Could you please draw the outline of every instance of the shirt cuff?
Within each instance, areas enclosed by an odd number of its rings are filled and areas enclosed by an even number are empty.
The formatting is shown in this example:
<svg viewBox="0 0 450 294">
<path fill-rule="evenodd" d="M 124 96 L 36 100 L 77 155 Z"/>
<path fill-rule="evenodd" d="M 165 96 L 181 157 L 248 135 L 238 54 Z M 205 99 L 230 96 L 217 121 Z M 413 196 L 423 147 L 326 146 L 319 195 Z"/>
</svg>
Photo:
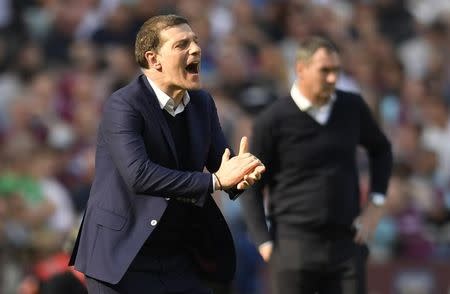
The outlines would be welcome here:
<svg viewBox="0 0 450 294">
<path fill-rule="evenodd" d="M 377 192 L 374 192 L 370 194 L 370 201 L 377 206 L 380 206 L 384 205 L 386 199 L 385 194 Z"/>
</svg>

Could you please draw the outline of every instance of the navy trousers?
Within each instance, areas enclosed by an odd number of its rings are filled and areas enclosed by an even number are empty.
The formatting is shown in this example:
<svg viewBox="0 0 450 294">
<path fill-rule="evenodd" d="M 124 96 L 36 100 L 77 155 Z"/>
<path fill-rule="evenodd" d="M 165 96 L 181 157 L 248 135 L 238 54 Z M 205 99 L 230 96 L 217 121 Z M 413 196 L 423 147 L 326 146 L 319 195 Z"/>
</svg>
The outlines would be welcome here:
<svg viewBox="0 0 450 294">
<path fill-rule="evenodd" d="M 112 285 L 87 276 L 87 286 L 89 294 L 212 294 L 213 292 L 205 286 L 198 276 L 189 257 L 183 255 L 173 256 L 146 256 L 138 255 L 128 270 L 118 284 Z"/>
</svg>

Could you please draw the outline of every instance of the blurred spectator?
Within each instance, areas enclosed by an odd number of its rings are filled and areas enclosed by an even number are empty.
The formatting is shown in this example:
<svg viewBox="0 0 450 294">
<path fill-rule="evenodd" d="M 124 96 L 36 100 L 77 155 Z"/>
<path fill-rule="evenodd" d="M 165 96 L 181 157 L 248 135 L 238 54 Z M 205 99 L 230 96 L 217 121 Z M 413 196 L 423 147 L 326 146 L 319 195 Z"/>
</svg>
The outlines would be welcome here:
<svg viewBox="0 0 450 294">
<path fill-rule="evenodd" d="M 92 35 L 92 40 L 94 43 L 102 48 L 105 48 L 112 45 L 125 45 L 134 44 L 135 37 L 137 30 L 134 25 L 131 10 L 128 6 L 124 5 L 119 5 L 113 9 L 106 18 L 104 25 L 99 27 Z M 101 1 L 104 2 L 109 2 L 107 1 Z"/>
<path fill-rule="evenodd" d="M 437 156 L 437 160 L 438 164 L 435 175 L 435 184 L 447 189 L 450 189 L 449 185 L 450 175 L 450 118 L 448 105 L 444 102 L 442 98 L 434 96 L 429 96 L 424 102 L 422 106 L 423 111 L 424 127 L 421 140 L 423 145 L 428 149 L 434 151 Z"/>
</svg>

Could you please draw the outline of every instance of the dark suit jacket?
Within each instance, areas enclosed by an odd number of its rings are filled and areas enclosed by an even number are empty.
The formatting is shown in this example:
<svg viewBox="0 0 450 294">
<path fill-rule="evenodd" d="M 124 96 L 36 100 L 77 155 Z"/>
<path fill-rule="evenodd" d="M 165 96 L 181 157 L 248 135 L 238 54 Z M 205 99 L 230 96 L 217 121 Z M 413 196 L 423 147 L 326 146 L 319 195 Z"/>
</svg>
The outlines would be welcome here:
<svg viewBox="0 0 450 294">
<path fill-rule="evenodd" d="M 205 167 L 212 173 L 219 168 L 224 149 L 228 147 L 220 126 L 215 105 L 211 96 L 203 91 L 189 91 L 191 100 L 185 109 L 189 132 L 191 156 L 191 171 L 180 171 L 173 139 L 156 97 L 145 76 L 141 75 L 125 87 L 112 94 L 106 102 L 98 133 L 95 177 L 84 217 L 70 263 L 78 270 L 93 278 L 113 284 L 119 282 L 145 241 L 154 230 L 168 205 L 168 201 L 186 201 L 203 208 L 196 219 L 199 229 L 194 237 L 197 242 L 193 247 L 193 253 L 201 271 L 209 279 L 226 283 L 232 279 L 235 269 L 235 253 L 231 235 L 223 217 L 211 196 L 212 188 L 211 174 L 202 172 Z"/>
</svg>

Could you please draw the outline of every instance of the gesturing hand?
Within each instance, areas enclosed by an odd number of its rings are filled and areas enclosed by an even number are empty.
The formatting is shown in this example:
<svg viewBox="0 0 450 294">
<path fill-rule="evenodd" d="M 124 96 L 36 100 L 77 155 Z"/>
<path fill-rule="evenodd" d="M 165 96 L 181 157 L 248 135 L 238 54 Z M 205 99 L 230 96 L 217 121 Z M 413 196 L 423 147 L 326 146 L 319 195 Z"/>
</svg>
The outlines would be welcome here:
<svg viewBox="0 0 450 294">
<path fill-rule="evenodd" d="M 243 190 L 246 189 L 251 186 L 257 181 L 261 178 L 261 174 L 265 171 L 265 166 L 261 163 L 260 165 L 256 166 L 254 170 L 248 174 L 246 174 L 242 180 L 237 184 L 237 189 Z M 241 139 L 239 151 L 239 155 L 243 154 L 248 152 L 248 140 L 245 136 L 241 138 Z"/>
<path fill-rule="evenodd" d="M 248 152 L 248 139 L 244 136 L 241 140 L 239 151 L 238 155 L 230 159 L 230 150 L 227 148 L 223 154 L 221 164 L 218 171 L 215 174 L 220 182 L 222 189 L 227 189 L 235 186 L 239 189 L 244 189 L 254 183 L 254 181 L 260 178 L 261 174 L 265 169 L 260 160 Z"/>
</svg>

